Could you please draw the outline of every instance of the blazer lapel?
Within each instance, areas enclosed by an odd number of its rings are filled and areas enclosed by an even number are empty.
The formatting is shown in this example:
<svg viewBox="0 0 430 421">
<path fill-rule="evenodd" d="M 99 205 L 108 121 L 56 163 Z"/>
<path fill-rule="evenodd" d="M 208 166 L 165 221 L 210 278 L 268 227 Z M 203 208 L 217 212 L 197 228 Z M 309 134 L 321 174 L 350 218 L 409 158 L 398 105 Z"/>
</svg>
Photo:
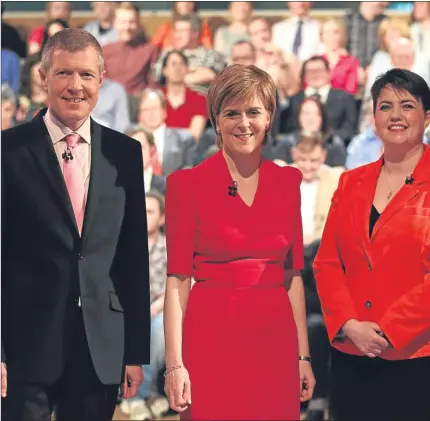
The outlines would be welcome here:
<svg viewBox="0 0 430 421">
<path fill-rule="evenodd" d="M 48 183 L 58 196 L 59 202 L 68 215 L 68 219 L 78 234 L 78 229 L 69 195 L 60 166 L 54 148 L 53 144 L 45 124 L 43 120 L 43 116 L 47 111 L 42 109 L 32 121 L 33 129 L 30 135 L 35 137 L 27 145 L 37 164 L 46 178 Z"/>
</svg>

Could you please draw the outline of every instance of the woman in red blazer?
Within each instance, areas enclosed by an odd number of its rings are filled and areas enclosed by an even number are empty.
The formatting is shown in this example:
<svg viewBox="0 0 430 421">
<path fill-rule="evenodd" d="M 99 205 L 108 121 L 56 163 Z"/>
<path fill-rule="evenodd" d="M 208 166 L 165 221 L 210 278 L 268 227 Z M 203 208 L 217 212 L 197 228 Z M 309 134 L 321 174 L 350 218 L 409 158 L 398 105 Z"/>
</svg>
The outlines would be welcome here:
<svg viewBox="0 0 430 421">
<path fill-rule="evenodd" d="M 376 131 L 383 142 L 384 154 L 377 162 L 343 173 L 335 193 L 318 254 L 314 263 L 315 276 L 329 338 L 332 344 L 332 396 L 331 409 L 335 420 L 365 419 L 410 420 L 430 420 L 430 408 L 428 397 L 430 373 L 430 148 L 422 143 L 424 131 L 430 123 L 430 89 L 420 76 L 406 70 L 392 69 L 377 80 L 372 88 Z"/>
</svg>

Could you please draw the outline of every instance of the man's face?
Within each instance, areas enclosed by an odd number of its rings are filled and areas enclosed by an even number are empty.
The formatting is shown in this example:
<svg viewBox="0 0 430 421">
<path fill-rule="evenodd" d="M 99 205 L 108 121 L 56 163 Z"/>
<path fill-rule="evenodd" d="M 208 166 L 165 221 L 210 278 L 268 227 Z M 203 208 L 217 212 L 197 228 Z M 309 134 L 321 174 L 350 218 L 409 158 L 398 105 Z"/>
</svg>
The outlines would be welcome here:
<svg viewBox="0 0 430 421">
<path fill-rule="evenodd" d="M 12 123 L 16 110 L 15 104 L 10 100 L 3 100 L 1 106 L 1 130 L 9 129 L 12 125 Z"/>
<path fill-rule="evenodd" d="M 174 26 L 173 41 L 175 49 L 187 49 L 192 42 L 193 38 L 193 34 L 190 22 L 182 21 L 177 21 Z"/>
<path fill-rule="evenodd" d="M 49 4 L 49 20 L 61 19 L 67 22 L 70 20 L 71 12 L 71 7 L 69 2 L 58 2 L 54 1 Z"/>
<path fill-rule="evenodd" d="M 311 182 L 316 179 L 319 170 L 321 166 L 324 162 L 326 158 L 326 152 L 322 147 L 318 145 L 309 151 L 302 150 L 296 147 L 292 148 L 292 156 L 294 163 L 297 167 L 302 173 L 304 182 Z"/>
<path fill-rule="evenodd" d="M 100 21 L 104 21 L 109 20 L 115 15 L 115 3 L 113 2 L 101 1 L 99 2 L 93 2 L 92 5 L 95 14 L 97 19 Z"/>
<path fill-rule="evenodd" d="M 260 51 L 264 49 L 267 43 L 271 42 L 271 31 L 269 26 L 265 20 L 259 19 L 252 22 L 249 26 L 249 32 L 251 41 L 254 46 L 256 50 Z"/>
<path fill-rule="evenodd" d="M 163 74 L 167 81 L 173 83 L 180 83 L 185 81 L 185 77 L 188 69 L 183 57 L 177 53 L 173 53 L 169 55 L 169 56 L 164 69 L 163 70 Z"/>
<path fill-rule="evenodd" d="M 231 63 L 233 64 L 250 65 L 255 64 L 255 56 L 254 52 L 252 48 L 249 44 L 245 43 L 241 43 L 233 46 L 231 50 Z"/>
<path fill-rule="evenodd" d="M 394 67 L 402 69 L 409 70 L 413 67 L 414 61 L 414 49 L 413 44 L 409 42 L 405 43 L 394 43 L 391 49 L 390 53 L 393 66 Z"/>
<path fill-rule="evenodd" d="M 124 42 L 128 42 L 134 39 L 137 34 L 139 25 L 138 24 L 138 16 L 134 10 L 117 9 L 115 13 L 115 20 L 114 25 L 117 30 L 119 35 L 119 39 Z"/>
<path fill-rule="evenodd" d="M 49 107 L 53 114 L 64 124 L 71 129 L 75 130 L 83 124 L 97 104 L 99 89 L 103 79 L 103 74 L 100 74 L 98 56 L 96 49 L 89 47 L 83 50 L 72 53 L 58 49 L 53 52 L 49 69 L 39 69 L 42 84 L 47 91 Z"/>
<path fill-rule="evenodd" d="M 287 2 L 288 6 L 289 9 L 292 15 L 299 18 L 304 17 L 308 15 L 311 8 L 312 4 L 311 2 L 302 1 L 299 1 L 295 2 Z"/>
<path fill-rule="evenodd" d="M 328 84 L 330 80 L 330 75 L 329 71 L 322 60 L 312 60 L 306 64 L 304 71 L 304 79 L 308 86 L 315 89 L 318 89 Z"/>
<path fill-rule="evenodd" d="M 148 233 L 150 235 L 156 233 L 164 224 L 164 216 L 161 212 L 159 203 L 157 199 L 151 197 L 147 197 L 146 200 L 147 223 Z"/>
<path fill-rule="evenodd" d="M 140 104 L 139 113 L 139 125 L 149 130 L 153 131 L 160 127 L 165 121 L 166 117 L 166 112 L 162 105 L 159 97 L 155 93 L 151 93 L 142 100 Z"/>
</svg>

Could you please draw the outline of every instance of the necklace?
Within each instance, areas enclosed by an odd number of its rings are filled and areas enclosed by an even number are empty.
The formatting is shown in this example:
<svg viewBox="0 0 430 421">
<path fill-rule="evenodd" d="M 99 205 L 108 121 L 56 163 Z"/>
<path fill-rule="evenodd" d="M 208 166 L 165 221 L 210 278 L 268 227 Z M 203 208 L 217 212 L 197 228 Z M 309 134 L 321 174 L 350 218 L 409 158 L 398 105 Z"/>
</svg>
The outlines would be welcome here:
<svg viewBox="0 0 430 421">
<path fill-rule="evenodd" d="M 397 188 L 397 190 L 393 189 L 392 188 L 389 181 L 385 167 L 383 167 L 384 175 L 384 177 L 388 186 L 390 191 L 389 192 L 386 197 L 386 201 L 389 202 L 392 198 L 394 193 L 400 189 L 402 187 Z"/>
</svg>

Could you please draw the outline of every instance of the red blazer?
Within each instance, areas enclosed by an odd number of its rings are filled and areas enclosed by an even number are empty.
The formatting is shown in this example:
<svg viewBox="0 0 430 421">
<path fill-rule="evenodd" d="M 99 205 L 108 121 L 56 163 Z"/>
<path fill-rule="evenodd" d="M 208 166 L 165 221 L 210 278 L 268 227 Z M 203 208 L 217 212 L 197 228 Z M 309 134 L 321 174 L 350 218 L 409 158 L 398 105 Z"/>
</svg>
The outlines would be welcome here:
<svg viewBox="0 0 430 421">
<path fill-rule="evenodd" d="M 348 338 L 342 343 L 332 341 L 346 321 L 353 319 L 377 322 L 393 346 L 381 355 L 386 359 L 405 359 L 426 356 L 430 356 L 430 147 L 425 145 L 425 151 L 413 174 L 414 182 L 403 186 L 381 214 L 369 238 L 370 215 L 377 179 L 382 166 L 382 158 L 376 162 L 343 173 L 334 196 L 318 253 L 314 262 L 315 276 L 329 338 L 335 348 L 346 353 L 362 355 Z"/>
</svg>

